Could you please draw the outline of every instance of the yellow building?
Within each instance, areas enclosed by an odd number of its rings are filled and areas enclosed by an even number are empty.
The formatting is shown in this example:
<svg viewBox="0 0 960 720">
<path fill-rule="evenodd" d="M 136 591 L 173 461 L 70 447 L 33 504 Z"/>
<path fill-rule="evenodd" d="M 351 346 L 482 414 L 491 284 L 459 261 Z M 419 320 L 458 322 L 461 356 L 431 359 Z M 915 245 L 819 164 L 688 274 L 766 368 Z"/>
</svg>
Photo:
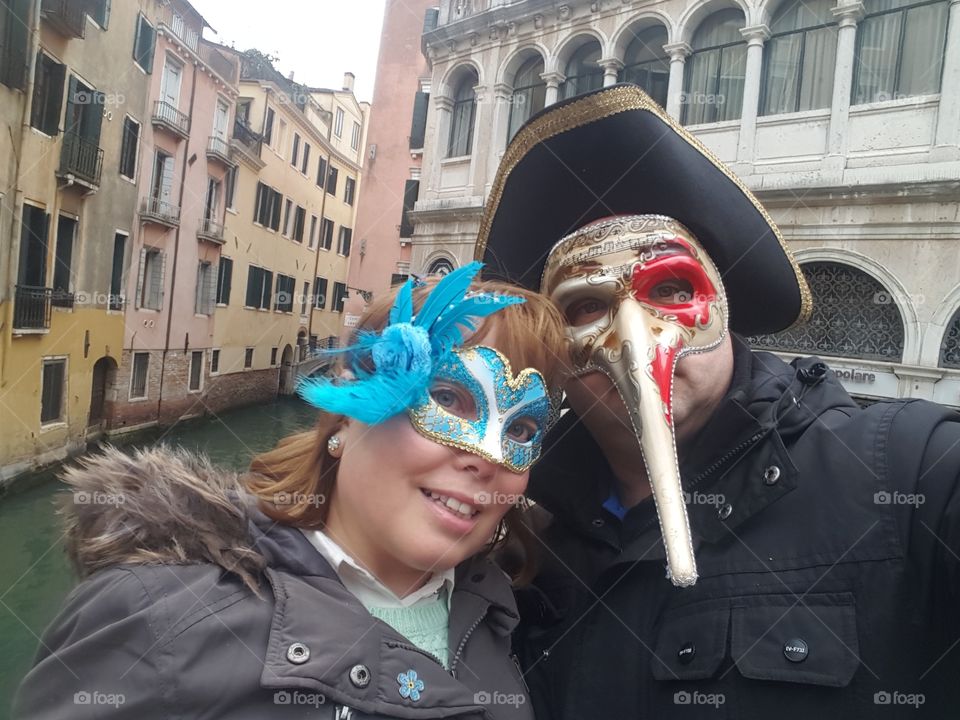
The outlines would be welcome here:
<svg viewBox="0 0 960 720">
<path fill-rule="evenodd" d="M 227 212 L 217 287 L 217 303 L 207 405 L 213 409 L 257 401 L 293 391 L 298 363 L 307 356 L 309 347 L 334 345 L 341 327 L 349 256 L 355 250 L 352 236 L 359 185 L 360 163 L 367 113 L 350 92 L 320 91 L 300 86 L 276 72 L 267 58 L 255 53 L 242 54 L 240 91 L 231 146 L 234 158 L 239 164 L 227 196 Z"/>
<path fill-rule="evenodd" d="M 0 275 L 0 414 L 3 420 L 0 436 L 0 481 L 30 467 L 55 460 L 84 447 L 87 439 L 100 433 L 122 349 L 124 328 L 123 289 L 130 262 L 129 239 L 135 223 L 139 134 L 145 120 L 147 84 L 136 60 L 139 13 L 148 0 L 111 3 L 107 0 L 69 1 L 14 0 L 0 4 L 0 26 L 6 29 L 0 65 Z"/>
</svg>

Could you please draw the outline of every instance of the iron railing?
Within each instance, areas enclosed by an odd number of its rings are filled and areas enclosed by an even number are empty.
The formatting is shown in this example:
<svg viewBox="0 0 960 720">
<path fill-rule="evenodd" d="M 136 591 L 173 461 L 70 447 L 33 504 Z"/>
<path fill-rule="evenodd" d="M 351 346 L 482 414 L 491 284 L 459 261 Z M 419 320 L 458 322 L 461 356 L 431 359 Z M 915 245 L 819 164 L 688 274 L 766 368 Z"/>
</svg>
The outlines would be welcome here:
<svg viewBox="0 0 960 720">
<path fill-rule="evenodd" d="M 182 112 L 171 104 L 162 100 L 157 100 L 154 104 L 154 110 L 152 118 L 153 124 L 167 127 L 176 133 L 184 137 L 189 136 L 189 116 Z"/>
<path fill-rule="evenodd" d="M 217 136 L 209 136 L 206 152 L 208 159 L 212 159 L 217 160 L 227 165 L 234 165 L 230 158 L 230 149 L 228 143 L 224 138 Z"/>
<path fill-rule="evenodd" d="M 17 285 L 15 289 L 15 297 L 13 326 L 15 330 L 34 329 L 49 329 L 50 325 L 52 288 L 35 286 Z"/>
<path fill-rule="evenodd" d="M 233 138 L 241 144 L 252 154 L 259 156 L 262 144 L 262 136 L 254 131 L 240 119 L 236 118 L 234 123 Z"/>
<path fill-rule="evenodd" d="M 224 235 L 224 226 L 210 218 L 205 218 L 201 219 L 198 229 L 197 236 L 201 239 L 211 240 L 222 244 Z"/>
<path fill-rule="evenodd" d="M 157 197 L 148 197 L 143 200 L 140 213 L 144 220 L 157 222 L 164 225 L 173 226 L 179 225 L 180 221 L 180 207 L 162 200 Z"/>
<path fill-rule="evenodd" d="M 96 143 L 91 142 L 74 132 L 64 132 L 61 153 L 59 175 L 72 175 L 95 186 L 99 186 L 101 177 L 104 152 Z"/>
</svg>

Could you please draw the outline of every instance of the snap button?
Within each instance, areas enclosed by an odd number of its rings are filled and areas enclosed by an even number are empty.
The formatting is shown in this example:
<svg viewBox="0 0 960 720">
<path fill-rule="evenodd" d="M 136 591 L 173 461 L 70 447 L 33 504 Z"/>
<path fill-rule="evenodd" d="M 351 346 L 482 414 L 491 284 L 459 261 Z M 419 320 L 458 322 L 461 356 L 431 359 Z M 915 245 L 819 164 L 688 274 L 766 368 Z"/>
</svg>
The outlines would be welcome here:
<svg viewBox="0 0 960 720">
<path fill-rule="evenodd" d="M 688 665 L 694 658 L 696 654 L 696 648 L 693 642 L 686 642 L 679 648 L 677 655 L 679 662 L 683 665 Z"/>
<path fill-rule="evenodd" d="M 725 520 L 729 518 L 733 511 L 732 505 L 728 503 L 722 506 L 718 510 L 718 516 L 721 520 Z"/>
<path fill-rule="evenodd" d="M 350 669 L 349 674 L 349 679 L 354 686 L 361 689 L 366 687 L 369 685 L 371 678 L 370 672 L 367 666 L 362 664 L 357 664 Z"/>
<path fill-rule="evenodd" d="M 305 644 L 297 642 L 290 645 L 287 650 L 286 657 L 291 663 L 298 664 L 302 664 L 308 661 L 310 656 L 310 649 Z"/>
<path fill-rule="evenodd" d="M 780 477 L 781 472 L 779 467 L 775 465 L 771 465 L 764 470 L 763 478 L 765 485 L 771 486 L 777 483 Z"/>
<path fill-rule="evenodd" d="M 604 520 L 600 518 L 595 518 L 597 519 L 592 520 L 592 525 L 597 528 L 601 527 L 605 524 Z"/>
<path fill-rule="evenodd" d="M 471 582 L 478 583 L 482 581 L 485 577 L 486 576 L 482 573 L 478 573 L 471 576 Z"/>
<path fill-rule="evenodd" d="M 784 656 L 790 661 L 796 663 L 802 662 L 808 657 L 809 649 L 807 644 L 803 639 L 795 638 L 788 641 L 784 646 Z"/>
</svg>

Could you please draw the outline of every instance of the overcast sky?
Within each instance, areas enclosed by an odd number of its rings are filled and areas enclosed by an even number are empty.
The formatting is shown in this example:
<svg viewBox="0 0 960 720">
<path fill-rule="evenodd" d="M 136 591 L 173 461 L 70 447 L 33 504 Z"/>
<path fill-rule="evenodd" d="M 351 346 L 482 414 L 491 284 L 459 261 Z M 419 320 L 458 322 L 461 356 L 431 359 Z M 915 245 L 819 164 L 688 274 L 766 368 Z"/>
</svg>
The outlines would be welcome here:
<svg viewBox="0 0 960 720">
<path fill-rule="evenodd" d="M 253 47 L 280 58 L 274 65 L 286 76 L 293 69 L 297 81 L 317 87 L 340 88 L 345 70 L 356 75 L 355 93 L 359 101 L 372 101 L 372 96 L 385 0 L 268 0 L 262 3 L 234 0 L 189 0 L 218 33 L 207 30 L 207 38 L 244 50 Z"/>
</svg>

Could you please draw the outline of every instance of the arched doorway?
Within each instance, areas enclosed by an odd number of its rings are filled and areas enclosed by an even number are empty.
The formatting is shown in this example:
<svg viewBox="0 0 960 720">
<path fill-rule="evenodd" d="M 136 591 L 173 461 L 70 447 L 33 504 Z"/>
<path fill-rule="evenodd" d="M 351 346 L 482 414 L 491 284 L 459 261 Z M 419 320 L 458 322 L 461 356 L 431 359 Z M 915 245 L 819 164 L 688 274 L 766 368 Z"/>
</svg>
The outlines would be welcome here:
<svg viewBox="0 0 960 720">
<path fill-rule="evenodd" d="M 454 270 L 453 262 L 445 257 L 440 257 L 431 262 L 428 268 L 427 275 L 445 276 Z"/>
<path fill-rule="evenodd" d="M 113 358 L 106 356 L 97 360 L 93 367 L 90 409 L 88 419 L 88 429 L 100 426 L 109 415 L 107 405 L 115 400 L 115 383 L 117 364 Z"/>
<path fill-rule="evenodd" d="M 290 395 L 294 393 L 296 384 L 295 379 L 295 365 L 293 361 L 294 353 L 292 346 L 288 344 L 284 347 L 281 357 L 281 361 L 279 387 L 278 391 L 280 395 Z"/>
</svg>

